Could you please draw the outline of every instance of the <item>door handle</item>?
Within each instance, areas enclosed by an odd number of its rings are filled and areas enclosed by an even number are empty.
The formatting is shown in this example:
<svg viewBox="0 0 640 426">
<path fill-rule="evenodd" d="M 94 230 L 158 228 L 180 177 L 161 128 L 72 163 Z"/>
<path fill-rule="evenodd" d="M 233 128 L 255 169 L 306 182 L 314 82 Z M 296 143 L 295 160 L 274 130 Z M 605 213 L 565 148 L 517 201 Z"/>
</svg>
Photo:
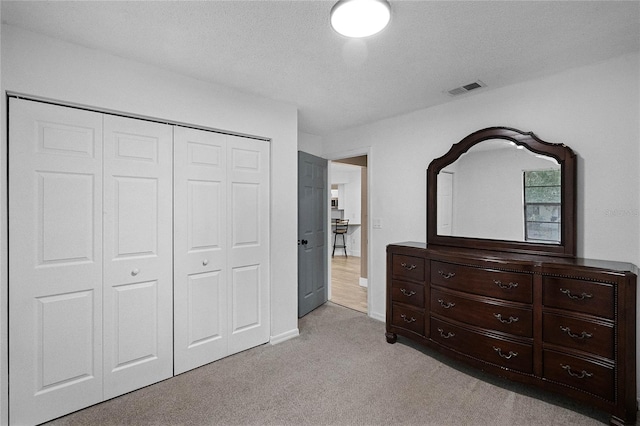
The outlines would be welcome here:
<svg viewBox="0 0 640 426">
<path fill-rule="evenodd" d="M 301 239 L 303 240 L 298 240 L 298 245 L 306 245 L 308 244 L 308 240 Z"/>
</svg>

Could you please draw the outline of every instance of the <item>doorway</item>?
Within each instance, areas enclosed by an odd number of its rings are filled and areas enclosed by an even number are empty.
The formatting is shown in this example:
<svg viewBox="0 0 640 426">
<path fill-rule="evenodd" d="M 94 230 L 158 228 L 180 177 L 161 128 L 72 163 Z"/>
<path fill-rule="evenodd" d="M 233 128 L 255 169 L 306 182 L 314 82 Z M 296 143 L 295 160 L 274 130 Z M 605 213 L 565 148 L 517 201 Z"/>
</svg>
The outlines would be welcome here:
<svg viewBox="0 0 640 426">
<path fill-rule="evenodd" d="M 336 304 L 368 314 L 368 257 L 368 208 L 367 155 L 357 156 L 330 161 L 331 209 L 331 226 L 330 241 L 332 254 L 331 259 L 330 301 Z M 336 221 L 348 221 L 347 232 L 340 235 L 335 233 Z"/>
</svg>

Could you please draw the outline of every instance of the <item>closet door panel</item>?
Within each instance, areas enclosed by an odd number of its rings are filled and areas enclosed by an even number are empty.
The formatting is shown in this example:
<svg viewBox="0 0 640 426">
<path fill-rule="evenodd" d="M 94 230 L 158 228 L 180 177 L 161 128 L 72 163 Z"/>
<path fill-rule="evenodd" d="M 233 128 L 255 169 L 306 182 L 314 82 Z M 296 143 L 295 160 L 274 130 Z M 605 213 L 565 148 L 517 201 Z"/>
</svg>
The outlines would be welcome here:
<svg viewBox="0 0 640 426">
<path fill-rule="evenodd" d="M 122 259 L 129 257 L 158 256 L 158 228 L 160 195 L 159 190 L 159 183 L 157 178 L 122 176 L 113 176 L 114 190 L 114 225 L 117 233 L 115 240 L 117 244 L 115 254 L 117 258 Z M 135 211 L 135 215 L 130 214 Z"/>
<path fill-rule="evenodd" d="M 216 360 L 228 355 L 227 308 L 227 242 L 226 135 L 199 130 L 176 127 L 174 133 L 174 191 L 175 197 L 174 220 L 174 251 L 175 373 L 178 374 Z"/>
<path fill-rule="evenodd" d="M 36 424 L 101 401 L 102 396 L 102 117 L 98 113 L 11 98 L 9 108 L 9 374 L 10 423 L 15 424 Z"/>
<path fill-rule="evenodd" d="M 229 184 L 228 225 L 230 282 L 232 294 L 228 301 L 232 320 L 229 345 L 230 353 L 235 353 L 266 342 L 269 338 L 269 227 L 270 223 L 269 188 L 269 143 L 241 137 L 229 136 L 227 151 Z"/>
<path fill-rule="evenodd" d="M 105 115 L 104 120 L 104 347 L 105 400 L 167 378 L 173 375 L 172 254 L 172 156 L 172 126 L 127 118 Z"/>
</svg>

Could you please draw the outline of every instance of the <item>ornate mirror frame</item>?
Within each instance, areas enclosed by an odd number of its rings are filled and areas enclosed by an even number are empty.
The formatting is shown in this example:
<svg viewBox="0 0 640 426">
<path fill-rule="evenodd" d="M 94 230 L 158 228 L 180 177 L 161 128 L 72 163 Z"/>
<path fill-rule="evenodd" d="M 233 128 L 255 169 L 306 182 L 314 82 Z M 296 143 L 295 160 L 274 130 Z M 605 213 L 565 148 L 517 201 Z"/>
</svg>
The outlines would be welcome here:
<svg viewBox="0 0 640 426">
<path fill-rule="evenodd" d="M 492 250 L 504 252 L 523 253 L 553 256 L 576 257 L 576 172 L 576 155 L 571 149 L 563 144 L 555 144 L 544 141 L 538 138 L 531 132 L 523 132 L 512 128 L 502 127 L 492 127 L 474 132 L 452 146 L 446 154 L 432 161 L 427 169 L 427 243 L 431 245 Z M 437 235 L 437 176 L 440 171 L 454 162 L 472 147 L 488 139 L 502 139 L 523 146 L 533 152 L 554 158 L 559 163 L 561 170 L 561 228 L 560 232 L 561 240 L 559 244 L 548 244 L 542 243 Z"/>
</svg>

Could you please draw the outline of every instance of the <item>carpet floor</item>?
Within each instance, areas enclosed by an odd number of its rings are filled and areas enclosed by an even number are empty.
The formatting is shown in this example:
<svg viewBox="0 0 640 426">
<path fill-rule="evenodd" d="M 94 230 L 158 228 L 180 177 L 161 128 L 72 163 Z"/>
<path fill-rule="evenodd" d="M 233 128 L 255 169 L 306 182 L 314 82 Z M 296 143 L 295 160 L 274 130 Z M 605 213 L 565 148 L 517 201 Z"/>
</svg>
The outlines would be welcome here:
<svg viewBox="0 0 640 426">
<path fill-rule="evenodd" d="M 480 425 L 600 425 L 608 423 L 608 415 L 585 406 L 476 371 L 445 359 L 435 352 L 417 347 L 401 337 L 394 345 L 386 343 L 384 324 L 354 310 L 328 303 L 299 320 L 300 336 L 277 345 L 263 345 L 204 366 L 183 374 L 52 421 L 48 425 Z"/>
</svg>

